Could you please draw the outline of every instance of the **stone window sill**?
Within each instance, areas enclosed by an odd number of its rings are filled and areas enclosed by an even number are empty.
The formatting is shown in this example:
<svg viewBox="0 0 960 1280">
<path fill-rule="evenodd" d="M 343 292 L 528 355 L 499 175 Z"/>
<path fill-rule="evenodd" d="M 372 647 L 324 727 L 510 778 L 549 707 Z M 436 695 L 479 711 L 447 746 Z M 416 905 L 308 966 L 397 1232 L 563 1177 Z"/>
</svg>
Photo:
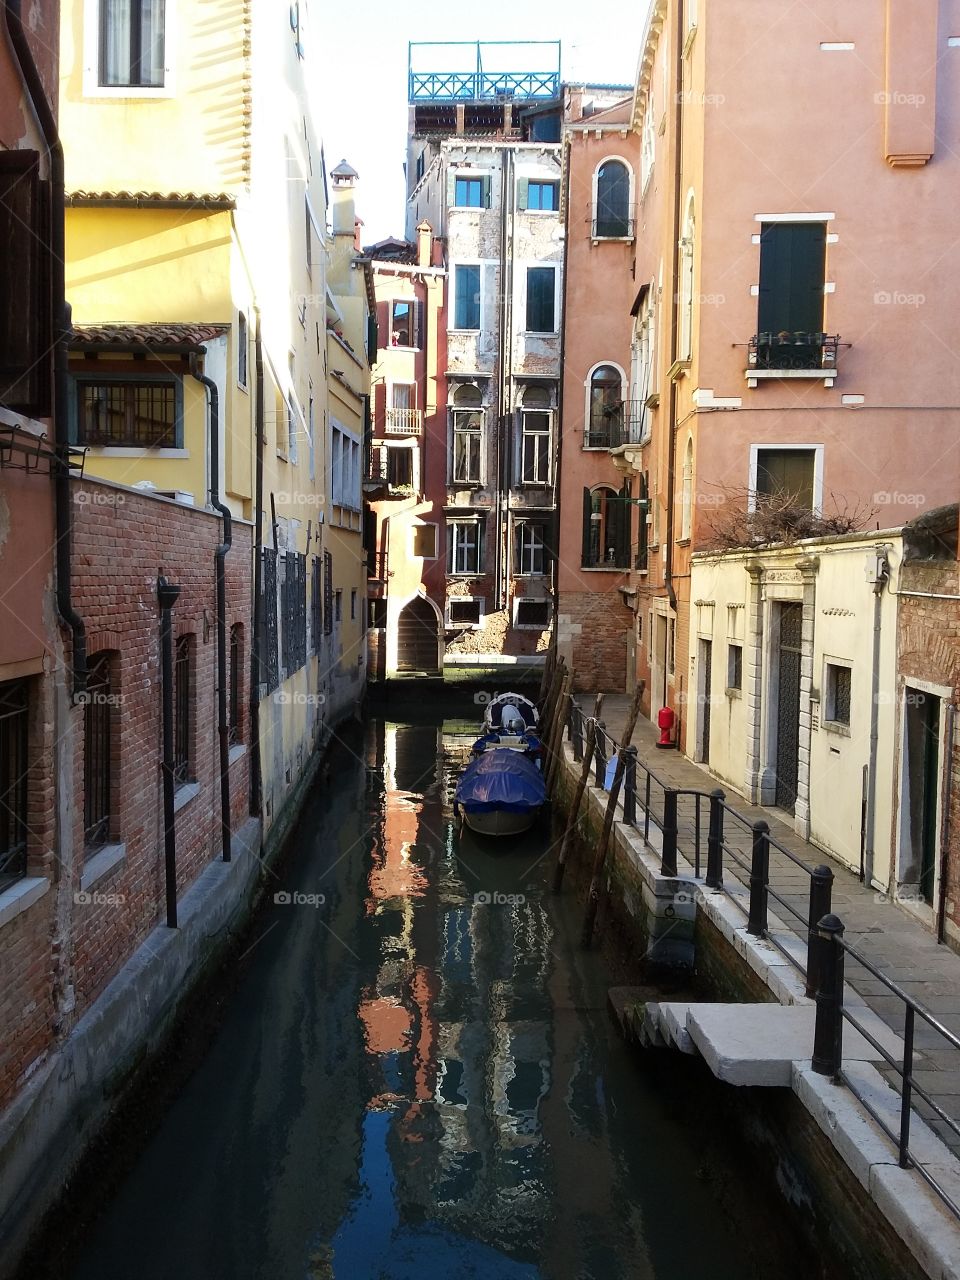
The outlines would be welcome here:
<svg viewBox="0 0 960 1280">
<path fill-rule="evenodd" d="M 727 687 L 725 691 L 727 697 L 731 699 L 740 699 L 742 696 L 742 689 L 735 687 Z"/>
<path fill-rule="evenodd" d="M 851 730 L 849 726 L 840 722 L 825 720 L 821 720 L 821 727 L 825 732 L 839 736 L 851 738 Z"/>
<path fill-rule="evenodd" d="M 45 895 L 50 887 L 50 880 L 46 877 L 26 877 L 19 880 L 0 893 L 0 929 L 7 924 Z"/>
<path fill-rule="evenodd" d="M 125 843 L 115 842 L 103 846 L 87 859 L 81 873 L 80 886 L 81 891 L 88 891 L 101 881 L 111 872 L 125 861 L 126 853 Z"/>
<path fill-rule="evenodd" d="M 200 783 L 194 782 L 181 784 L 175 792 L 174 799 L 174 813 L 177 813 L 200 794 Z"/>
</svg>

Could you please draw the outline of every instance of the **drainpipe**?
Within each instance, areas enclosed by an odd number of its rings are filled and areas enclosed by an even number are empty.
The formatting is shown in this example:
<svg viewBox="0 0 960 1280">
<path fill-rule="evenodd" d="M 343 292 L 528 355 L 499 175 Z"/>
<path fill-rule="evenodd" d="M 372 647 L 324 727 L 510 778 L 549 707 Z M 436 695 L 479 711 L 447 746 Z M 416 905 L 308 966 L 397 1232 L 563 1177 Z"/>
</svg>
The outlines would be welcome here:
<svg viewBox="0 0 960 1280">
<path fill-rule="evenodd" d="M 674 221 L 670 331 L 671 353 L 676 360 L 679 329 L 680 249 L 682 214 L 682 143 L 683 109 L 682 99 L 684 23 L 683 5 L 676 5 L 674 124 L 675 151 L 674 172 Z M 667 484 L 666 549 L 664 581 L 671 610 L 677 615 L 677 598 L 673 582 L 675 461 L 677 397 L 675 378 L 671 378 L 669 392 L 668 423 L 668 461 Z M 669 674 L 668 653 L 664 652 L 664 689 L 663 706 L 667 705 Z"/>
<path fill-rule="evenodd" d="M 54 397 L 53 428 L 55 448 L 54 476 L 56 539 L 56 598 L 59 617 L 72 633 L 73 685 L 74 702 L 86 691 L 87 677 L 85 626 L 82 619 L 73 607 L 71 593 L 72 563 L 72 517 L 71 513 L 67 407 L 68 393 L 67 347 L 71 328 L 70 312 L 65 300 L 64 159 L 55 118 L 49 103 L 22 25 L 21 0 L 5 0 L 4 7 L 8 35 L 23 83 L 29 97 L 46 144 L 51 187 L 51 223 L 50 246 L 51 291 L 54 316 Z"/>
<path fill-rule="evenodd" d="M 210 483 L 209 495 L 211 505 L 220 515 L 223 522 L 223 539 L 215 551 L 216 613 L 217 641 L 217 691 L 221 816 L 221 837 L 222 861 L 231 862 L 231 805 L 229 767 L 229 725 L 227 709 L 226 601 L 225 578 L 225 558 L 232 545 L 232 517 L 229 508 L 221 502 L 219 486 L 220 451 L 219 442 L 219 393 L 217 385 L 212 379 L 198 371 L 198 360 L 195 355 L 191 359 L 190 370 L 192 377 L 206 388 L 209 395 Z"/>
<path fill-rule="evenodd" d="M 163 795 L 166 911 L 166 923 L 169 928 L 177 928 L 176 837 L 176 825 L 174 803 L 174 726 L 173 703 L 173 648 L 171 612 L 180 594 L 181 586 L 172 584 L 161 574 L 157 580 L 157 595 L 161 613 L 160 637 L 161 641 L 162 755 L 161 767 Z"/>
<path fill-rule="evenodd" d="M 937 924 L 937 940 L 941 945 L 945 940 L 945 923 L 947 892 L 948 861 L 951 829 L 951 807 L 952 789 L 950 785 L 957 704 L 952 702 L 946 706 L 946 722 L 944 764 L 942 789 L 943 801 L 943 811 L 941 837 L 941 863 L 939 871 L 939 882 Z"/>
<path fill-rule="evenodd" d="M 876 560 L 876 578 L 874 584 L 874 614 L 871 681 L 871 708 L 865 827 L 864 878 L 868 886 L 873 884 L 875 852 L 875 818 L 880 678 L 880 655 L 883 588 L 889 577 L 889 568 L 885 545 L 880 545 L 873 550 Z"/>
<path fill-rule="evenodd" d="M 255 476 L 255 515 L 253 581 L 253 597 L 249 707 L 251 762 L 249 784 L 249 809 L 252 816 L 262 815 L 262 767 L 260 743 L 260 686 L 262 662 L 261 643 L 262 617 L 262 546 L 265 417 L 264 394 L 264 366 L 259 313 L 257 314 L 255 329 L 255 361 L 256 383 L 255 413 L 256 449 Z"/>
<path fill-rule="evenodd" d="M 564 140 L 563 157 L 563 237 L 561 311 L 558 393 L 556 422 L 557 428 L 556 471 L 553 494 L 554 501 L 553 526 L 551 537 L 553 556 L 552 566 L 554 598 L 553 630 L 552 647 L 558 653 L 558 630 L 557 619 L 560 605 L 559 586 L 559 551 L 562 489 L 561 485 L 565 396 L 565 362 L 567 323 L 569 222 L 570 190 L 570 139 L 568 134 Z"/>
</svg>

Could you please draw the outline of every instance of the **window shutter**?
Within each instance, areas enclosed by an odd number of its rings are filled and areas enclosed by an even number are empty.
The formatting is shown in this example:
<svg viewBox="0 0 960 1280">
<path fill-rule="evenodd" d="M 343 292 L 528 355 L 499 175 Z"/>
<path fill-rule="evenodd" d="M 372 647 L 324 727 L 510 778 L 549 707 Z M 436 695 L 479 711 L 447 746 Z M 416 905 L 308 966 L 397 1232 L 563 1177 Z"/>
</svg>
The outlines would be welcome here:
<svg viewBox="0 0 960 1280">
<path fill-rule="evenodd" d="M 481 518 L 477 523 L 475 527 L 477 543 L 477 552 L 476 567 L 478 575 L 484 572 L 485 557 L 484 549 L 485 522 Z"/>
<path fill-rule="evenodd" d="M 627 480 L 620 491 L 619 498 L 616 504 L 618 516 L 616 525 L 615 554 L 615 563 L 618 568 L 630 568 L 631 522 L 631 484 Z"/>
<path fill-rule="evenodd" d="M 38 418 L 51 413 L 51 365 L 52 333 L 49 272 L 49 228 L 47 184 L 39 180 L 39 152 L 26 150 L 0 151 L 0 403 L 17 412 Z"/>
<path fill-rule="evenodd" d="M 491 177 L 488 175 L 483 177 L 482 182 L 482 192 L 483 208 L 491 208 Z"/>
<path fill-rule="evenodd" d="M 371 368 L 376 362 L 378 350 L 378 322 L 376 313 L 370 313 L 367 318 L 367 358 L 368 364 Z"/>
<path fill-rule="evenodd" d="M 453 567 L 454 528 L 449 522 L 446 527 L 446 538 L 447 546 L 446 551 L 447 573 L 453 573 Z"/>
<path fill-rule="evenodd" d="M 591 529 L 592 497 L 590 487 L 584 487 L 583 492 L 582 554 L 582 566 L 586 567 L 590 565 L 591 545 Z"/>
<path fill-rule="evenodd" d="M 761 239 L 758 319 L 758 332 L 818 332 L 822 329 L 823 315 L 826 229 L 824 223 L 775 223 L 762 225 Z"/>
<path fill-rule="evenodd" d="M 418 349 L 423 350 L 424 346 L 423 303 L 418 300 L 412 304 L 414 308 L 414 323 L 415 345 Z"/>
<path fill-rule="evenodd" d="M 447 174 L 447 204 L 449 209 L 455 207 L 456 201 L 456 170 L 450 167 Z"/>
<path fill-rule="evenodd" d="M 649 513 L 649 506 L 639 508 L 639 526 L 638 551 L 636 565 L 637 569 L 646 569 L 648 565 L 648 528 L 647 517 Z M 649 502 L 649 491 L 648 476 L 645 471 L 640 478 L 640 498 Z"/>
<path fill-rule="evenodd" d="M 529 178 L 519 178 L 517 185 L 517 205 L 519 210 L 526 210 L 528 206 Z"/>
</svg>

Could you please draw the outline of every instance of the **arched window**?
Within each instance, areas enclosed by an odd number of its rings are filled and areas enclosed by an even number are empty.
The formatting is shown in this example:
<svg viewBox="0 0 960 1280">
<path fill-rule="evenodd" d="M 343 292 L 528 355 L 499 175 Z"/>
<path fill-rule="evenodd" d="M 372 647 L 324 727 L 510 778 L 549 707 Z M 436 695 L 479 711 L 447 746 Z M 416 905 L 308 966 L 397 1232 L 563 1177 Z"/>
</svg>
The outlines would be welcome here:
<svg viewBox="0 0 960 1280">
<path fill-rule="evenodd" d="M 453 399 L 452 422 L 453 427 L 452 480 L 454 484 L 480 485 L 481 480 L 482 436 L 482 393 L 476 385 L 464 384 L 456 389 Z"/>
<path fill-rule="evenodd" d="M 691 538 L 692 524 L 693 464 L 693 447 L 692 438 L 688 438 L 685 450 L 682 475 L 681 539 L 687 539 Z"/>
<path fill-rule="evenodd" d="M 678 338 L 679 342 L 678 359 L 687 360 L 691 358 L 692 352 L 693 307 L 694 293 L 695 219 L 694 198 L 691 192 L 688 202 L 683 232 L 680 243 L 680 319 Z"/>
<path fill-rule="evenodd" d="M 590 378 L 589 393 L 588 446 L 611 448 L 622 444 L 623 402 L 622 378 L 619 370 L 611 365 L 601 365 L 594 370 Z"/>
<path fill-rule="evenodd" d="M 586 568 L 628 568 L 630 559 L 631 505 L 629 501 L 629 485 L 619 492 L 609 486 L 599 486 L 593 489 L 585 488 L 583 492 L 583 517 L 582 566 Z"/>
<path fill-rule="evenodd" d="M 631 236 L 630 207 L 630 173 L 626 163 L 613 159 L 604 162 L 596 172 L 596 198 L 594 228 L 594 238 L 623 238 Z"/>
</svg>

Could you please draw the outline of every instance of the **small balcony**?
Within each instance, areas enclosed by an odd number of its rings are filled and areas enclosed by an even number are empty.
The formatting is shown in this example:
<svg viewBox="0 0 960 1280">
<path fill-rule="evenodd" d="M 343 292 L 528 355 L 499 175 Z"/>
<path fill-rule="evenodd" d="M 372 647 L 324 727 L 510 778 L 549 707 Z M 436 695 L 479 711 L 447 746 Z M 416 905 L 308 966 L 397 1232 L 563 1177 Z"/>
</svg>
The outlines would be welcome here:
<svg viewBox="0 0 960 1280">
<path fill-rule="evenodd" d="M 823 379 L 825 386 L 832 386 L 837 374 L 837 360 L 840 343 L 839 335 L 831 335 L 821 332 L 781 331 L 777 332 L 761 332 L 753 336 L 748 343 L 748 367 L 745 374 L 749 386 L 756 387 L 761 379 L 780 378 Z"/>
<path fill-rule="evenodd" d="M 607 217 L 599 217 L 592 220 L 591 239 L 596 240 L 608 240 L 629 241 L 634 239 L 635 225 L 633 218 Z"/>
<path fill-rule="evenodd" d="M 644 401 L 624 401 L 615 409 L 606 410 L 601 414 L 595 414 L 593 418 L 587 425 L 584 435 L 584 448 L 595 449 L 614 449 L 629 444 L 636 444 L 641 441 L 647 420 L 647 409 Z"/>
<path fill-rule="evenodd" d="M 387 434 L 396 435 L 419 435 L 422 430 L 422 410 L 411 408 L 386 408 L 384 428 Z"/>
</svg>

